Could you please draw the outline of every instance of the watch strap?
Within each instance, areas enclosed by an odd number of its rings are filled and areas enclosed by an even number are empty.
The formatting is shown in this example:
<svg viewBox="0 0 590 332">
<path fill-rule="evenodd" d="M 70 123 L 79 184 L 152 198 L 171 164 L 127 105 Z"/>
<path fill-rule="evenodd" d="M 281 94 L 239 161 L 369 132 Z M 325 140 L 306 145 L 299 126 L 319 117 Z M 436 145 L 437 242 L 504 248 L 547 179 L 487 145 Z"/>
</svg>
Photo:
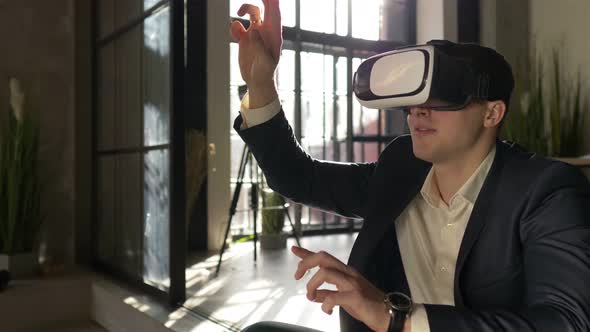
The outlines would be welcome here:
<svg viewBox="0 0 590 332">
<path fill-rule="evenodd" d="M 388 332 L 402 332 L 405 322 L 406 318 L 406 314 L 405 312 L 401 312 L 397 311 L 399 312 L 394 312 L 394 313 L 391 318 L 388 330 Z"/>
</svg>

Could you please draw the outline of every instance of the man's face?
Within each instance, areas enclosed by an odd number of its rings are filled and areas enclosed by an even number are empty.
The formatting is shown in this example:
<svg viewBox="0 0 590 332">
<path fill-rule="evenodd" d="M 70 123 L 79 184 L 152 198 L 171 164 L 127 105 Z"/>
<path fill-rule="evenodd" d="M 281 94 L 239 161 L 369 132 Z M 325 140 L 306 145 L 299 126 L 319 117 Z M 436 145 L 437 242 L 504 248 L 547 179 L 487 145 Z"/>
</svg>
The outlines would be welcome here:
<svg viewBox="0 0 590 332">
<path fill-rule="evenodd" d="M 435 111 L 427 107 L 410 107 L 407 118 L 413 143 L 413 150 L 416 157 L 423 160 L 433 163 L 439 163 L 447 161 L 460 159 L 473 148 L 484 130 L 484 119 L 486 107 L 486 103 L 471 103 L 463 109 L 456 111 Z"/>
</svg>

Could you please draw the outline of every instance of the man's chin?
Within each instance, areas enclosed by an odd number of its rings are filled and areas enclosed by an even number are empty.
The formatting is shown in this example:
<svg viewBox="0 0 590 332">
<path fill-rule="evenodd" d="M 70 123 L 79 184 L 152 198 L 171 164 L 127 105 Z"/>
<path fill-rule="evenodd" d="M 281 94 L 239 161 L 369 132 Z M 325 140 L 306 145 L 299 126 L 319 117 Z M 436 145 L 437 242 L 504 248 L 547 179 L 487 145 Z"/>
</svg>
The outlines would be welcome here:
<svg viewBox="0 0 590 332">
<path fill-rule="evenodd" d="M 433 162 L 433 158 L 431 154 L 421 150 L 417 149 L 414 148 L 413 151 L 415 157 L 424 161 L 431 163 Z"/>
<path fill-rule="evenodd" d="M 433 161 L 433 155 L 431 149 L 428 148 L 420 144 L 416 144 L 414 141 L 413 146 L 413 152 L 415 157 L 424 161 L 432 163 Z"/>
</svg>

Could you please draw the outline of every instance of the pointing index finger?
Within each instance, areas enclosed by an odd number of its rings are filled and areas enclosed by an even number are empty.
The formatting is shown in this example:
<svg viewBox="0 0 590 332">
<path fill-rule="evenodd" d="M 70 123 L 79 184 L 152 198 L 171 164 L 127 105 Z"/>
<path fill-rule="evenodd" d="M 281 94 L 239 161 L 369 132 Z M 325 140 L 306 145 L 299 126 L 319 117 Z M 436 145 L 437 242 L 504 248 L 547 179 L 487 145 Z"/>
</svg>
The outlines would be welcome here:
<svg viewBox="0 0 590 332">
<path fill-rule="evenodd" d="M 345 273 L 350 274 L 347 266 L 342 262 L 333 256 L 325 252 L 321 251 L 317 253 L 312 252 L 306 249 L 294 246 L 292 248 L 293 253 L 302 259 L 298 265 L 297 269 L 295 273 L 295 278 L 300 279 L 308 270 L 318 266 L 322 268 L 329 268 L 337 270 Z"/>
</svg>

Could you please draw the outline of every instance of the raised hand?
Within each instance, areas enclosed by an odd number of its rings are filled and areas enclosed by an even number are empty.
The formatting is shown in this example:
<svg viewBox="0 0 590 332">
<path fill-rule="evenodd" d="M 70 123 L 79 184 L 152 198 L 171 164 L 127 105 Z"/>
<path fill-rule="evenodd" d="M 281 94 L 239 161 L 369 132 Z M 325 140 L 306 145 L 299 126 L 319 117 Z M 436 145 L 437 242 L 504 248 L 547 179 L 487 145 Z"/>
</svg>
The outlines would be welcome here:
<svg viewBox="0 0 590 332">
<path fill-rule="evenodd" d="M 263 0 L 264 8 L 264 20 L 262 19 L 259 7 L 249 4 L 242 5 L 237 13 L 240 17 L 248 14 L 251 22 L 249 28 L 245 29 L 241 22 L 237 21 L 232 22 L 230 31 L 233 39 L 239 43 L 239 62 L 241 74 L 249 89 L 251 103 L 261 103 L 270 102 L 269 98 L 277 97 L 274 82 L 274 74 L 278 64 L 283 43 L 281 17 L 278 0 Z"/>
</svg>

